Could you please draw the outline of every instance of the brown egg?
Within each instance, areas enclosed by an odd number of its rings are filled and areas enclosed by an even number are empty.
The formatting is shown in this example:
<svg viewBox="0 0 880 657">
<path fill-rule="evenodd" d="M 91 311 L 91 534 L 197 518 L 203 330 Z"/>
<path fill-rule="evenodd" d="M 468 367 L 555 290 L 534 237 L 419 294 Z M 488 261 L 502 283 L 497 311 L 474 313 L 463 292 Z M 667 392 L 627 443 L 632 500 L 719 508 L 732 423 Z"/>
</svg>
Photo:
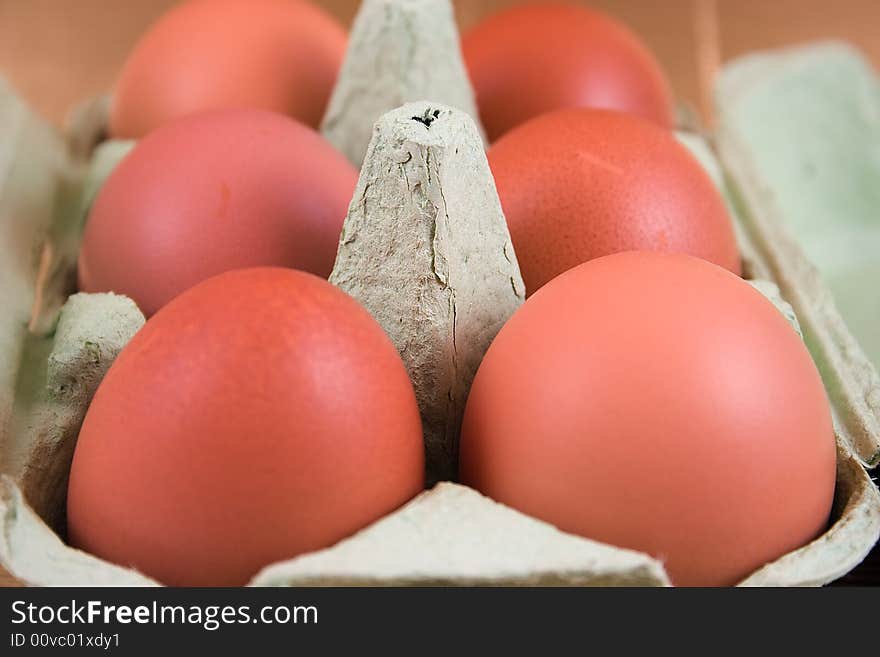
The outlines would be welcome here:
<svg viewBox="0 0 880 657">
<path fill-rule="evenodd" d="M 133 567 L 168 585 L 242 585 L 266 564 L 331 545 L 395 509 L 422 490 L 424 475 L 421 423 L 413 389 L 397 351 L 379 325 L 357 302 L 324 280 L 305 273 L 277 268 L 259 268 L 225 273 L 190 289 L 151 318 L 119 355 L 96 392 L 80 432 L 71 470 L 68 500 L 68 527 L 71 544 L 118 564 Z"/>
<path fill-rule="evenodd" d="M 115 87 L 110 119 L 110 134 L 117 138 L 139 138 L 166 122 L 204 110 L 234 107 L 258 108 L 287 114 L 313 127 L 319 125 L 344 54 L 346 36 L 343 28 L 321 9 L 302 0 L 190 0 L 170 10 L 158 20 L 140 40 L 126 62 Z"/>
<path fill-rule="evenodd" d="M 632 252 L 599 258 L 562 274 L 533 295 L 500 331 L 481 364 L 468 399 L 461 436 L 461 480 L 497 500 L 572 533 L 650 554 L 663 561 L 675 585 L 731 585 L 770 561 L 813 540 L 826 526 L 834 494 L 836 454 L 830 409 L 822 382 L 803 342 L 779 311 L 750 285 L 720 267 L 686 255 Z"/>
<path fill-rule="evenodd" d="M 740 262 L 733 226 L 723 199 L 699 163 L 669 132 L 638 118 L 613 111 L 576 109 L 551 113 L 534 119 L 511 131 L 489 149 L 488 157 L 528 293 L 532 293 L 557 275 L 592 258 L 628 250 L 649 250 L 684 253 L 703 258 L 739 274 Z"/>
<path fill-rule="evenodd" d="M 622 24 L 595 10 L 569 3 L 532 4 L 516 6 L 489 17 L 464 35 L 462 45 L 466 65 L 475 88 L 480 115 L 491 142 L 527 119 L 555 110 L 573 107 L 607 108 L 632 113 L 667 128 L 673 124 L 673 105 L 670 87 L 658 62 L 637 36 Z"/>
<path fill-rule="evenodd" d="M 356 183 L 357 173 L 349 162 L 316 132 L 283 115 L 257 110 L 218 110 L 168 123 L 141 140 L 107 179 L 89 213 L 79 259 L 79 287 L 86 292 L 112 291 L 131 297 L 148 316 L 182 291 L 208 277 L 232 269 L 263 265 L 292 266 L 327 278 L 332 268 L 344 217 Z"/>
</svg>

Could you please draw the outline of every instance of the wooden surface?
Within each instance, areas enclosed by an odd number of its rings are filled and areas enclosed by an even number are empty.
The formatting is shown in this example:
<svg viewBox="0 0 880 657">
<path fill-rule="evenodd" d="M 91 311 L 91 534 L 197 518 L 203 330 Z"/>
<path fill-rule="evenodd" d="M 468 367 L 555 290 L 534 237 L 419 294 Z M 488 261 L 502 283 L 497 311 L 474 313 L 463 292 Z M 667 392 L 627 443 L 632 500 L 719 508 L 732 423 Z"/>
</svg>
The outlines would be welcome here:
<svg viewBox="0 0 880 657">
<path fill-rule="evenodd" d="M 617 17 L 639 33 L 658 57 L 667 72 L 678 96 L 709 113 L 711 71 L 721 62 L 745 52 L 823 38 L 845 38 L 864 50 L 876 64 L 880 62 L 880 40 L 877 36 L 880 19 L 880 0 L 603 0 L 593 0 L 588 3 Z M 123 60 L 140 33 L 175 0 L 0 0 L 0 70 L 43 115 L 58 123 L 76 101 L 109 90 Z M 458 0 L 454 5 L 463 30 L 491 12 L 516 2 L 516 0 Z M 325 0 L 320 3 L 348 26 L 358 6 L 357 0 Z"/>
<path fill-rule="evenodd" d="M 696 106 L 711 120 L 711 73 L 726 60 L 752 50 L 777 47 L 815 39 L 836 38 L 849 40 L 868 54 L 876 66 L 880 67 L 880 0 L 633 0 L 594 0 L 588 3 L 621 19 L 640 34 L 662 62 L 678 96 Z M 58 124 L 76 101 L 109 90 L 127 52 L 147 25 L 176 1 L 163 0 L 0 0 L 0 73 L 8 78 L 41 115 Z M 518 0 L 459 0 L 455 3 L 458 20 L 463 30 L 489 13 Z M 847 584 L 880 584 L 880 548 L 876 548 L 865 564 L 840 583 Z M 358 4 L 357 0 L 325 0 L 318 3 L 349 25 Z M 15 581 L 0 569 L 0 585 L 15 585 Z"/>
</svg>

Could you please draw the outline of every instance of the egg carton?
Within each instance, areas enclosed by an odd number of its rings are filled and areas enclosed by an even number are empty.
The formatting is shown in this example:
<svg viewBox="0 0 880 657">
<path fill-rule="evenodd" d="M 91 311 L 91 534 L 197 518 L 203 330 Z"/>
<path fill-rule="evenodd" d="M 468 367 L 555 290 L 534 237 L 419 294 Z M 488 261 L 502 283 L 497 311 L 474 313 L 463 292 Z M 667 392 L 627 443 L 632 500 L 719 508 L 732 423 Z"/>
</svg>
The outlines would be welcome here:
<svg viewBox="0 0 880 657">
<path fill-rule="evenodd" d="M 484 139 L 461 58 L 450 4 L 440 0 L 365 0 L 353 27 L 348 51 L 322 130 L 362 171 L 345 223 L 331 281 L 360 300 L 392 337 L 413 380 L 425 427 L 428 478 L 442 481 L 395 512 L 332 547 L 265 567 L 250 583 L 259 586 L 346 585 L 670 585 L 662 563 L 648 555 L 571 535 L 445 479 L 455 471 L 459 422 L 471 380 L 492 336 L 523 301 L 525 292 L 484 151 Z M 97 385 L 119 351 L 145 321 L 131 300 L 113 294 L 74 294 L 76 253 L 86 211 L 98 187 L 132 143 L 103 141 L 108 98 L 88 102 L 76 113 L 64 138 L 43 123 L 4 85 L 0 85 L 0 308 L 0 564 L 21 581 L 33 585 L 158 585 L 152 579 L 64 544 L 64 501 L 70 462 L 81 422 Z M 880 496 L 865 469 L 880 462 L 880 380 L 841 318 L 825 285 L 789 232 L 790 209 L 779 202 L 781 181 L 764 164 L 770 157 L 750 122 L 791 114 L 794 102 L 813 104 L 815 122 L 799 126 L 807 140 L 818 125 L 833 124 L 841 104 L 871 127 L 873 138 L 854 145 L 868 154 L 860 159 L 826 144 L 836 166 L 858 177 L 866 174 L 853 163 L 877 162 L 880 103 L 877 80 L 858 54 L 837 43 L 751 57 L 725 67 L 717 82 L 720 122 L 715 135 L 679 134 L 725 195 L 735 220 L 746 277 L 775 303 L 802 334 L 820 371 L 832 405 L 838 449 L 837 484 L 830 526 L 818 539 L 753 572 L 740 585 L 823 585 L 847 573 L 865 557 L 880 536 Z M 766 92 L 789 84 L 793 78 L 823 81 L 813 92 L 807 83 L 793 99 Z M 792 163 L 804 156 L 796 131 L 788 147 Z M 819 187 L 804 190 L 817 205 L 833 201 Z M 834 91 L 835 105 L 826 104 L 829 85 Z"/>
</svg>

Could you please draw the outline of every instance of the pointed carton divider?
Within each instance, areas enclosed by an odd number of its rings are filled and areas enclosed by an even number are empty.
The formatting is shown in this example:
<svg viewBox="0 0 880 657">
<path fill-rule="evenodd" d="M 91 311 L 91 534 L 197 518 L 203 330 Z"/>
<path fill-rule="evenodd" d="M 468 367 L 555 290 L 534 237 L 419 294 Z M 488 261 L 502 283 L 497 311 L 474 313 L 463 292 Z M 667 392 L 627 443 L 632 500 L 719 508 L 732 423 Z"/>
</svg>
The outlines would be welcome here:
<svg viewBox="0 0 880 657">
<path fill-rule="evenodd" d="M 422 494 L 397 511 L 333 547 L 266 568 L 252 581 L 256 586 L 447 585 L 517 585 L 666 586 L 669 582 L 661 563 L 642 553 L 616 548 L 561 532 L 554 527 L 499 504 L 466 487 L 450 483 L 442 483 Z"/>
<path fill-rule="evenodd" d="M 374 123 L 383 114 L 405 103 L 429 99 L 463 110 L 478 122 L 478 115 L 473 93 L 460 51 L 459 37 L 450 0 L 364 0 L 352 26 L 347 53 L 320 129 L 324 136 L 357 166 L 361 165 L 370 140 Z"/>
<path fill-rule="evenodd" d="M 880 463 L 880 376 L 840 316 L 824 276 L 833 282 L 840 272 L 831 258 L 823 266 L 823 276 L 811 263 L 792 231 L 809 241 L 817 239 L 817 256 L 826 259 L 822 251 L 834 251 L 842 236 L 864 241 L 860 249 L 880 244 L 880 199 L 876 177 L 880 174 L 880 82 L 859 55 L 844 45 L 826 44 L 770 54 L 748 56 L 726 67 L 717 83 L 719 125 L 716 142 L 729 187 L 736 200 L 745 229 L 764 270 L 795 309 L 807 343 L 823 377 L 844 442 L 869 467 Z M 876 291 L 876 277 L 855 270 L 834 293 L 846 301 L 850 313 L 862 313 L 864 307 L 880 309 Z M 850 262 L 861 251 L 854 242 L 846 249 Z M 864 337 L 876 342 L 876 317 Z M 855 285 L 861 286 L 861 297 L 849 302 Z M 867 257 L 876 263 L 876 248 Z"/>
<path fill-rule="evenodd" d="M 524 287 L 496 190 L 474 122 L 464 112 L 429 102 L 408 104 L 383 116 L 377 124 L 344 226 L 331 282 L 360 301 L 383 327 L 397 347 L 414 384 L 425 436 L 428 481 L 456 478 L 459 428 L 469 388 L 479 363 L 495 334 L 524 300 Z"/>
</svg>

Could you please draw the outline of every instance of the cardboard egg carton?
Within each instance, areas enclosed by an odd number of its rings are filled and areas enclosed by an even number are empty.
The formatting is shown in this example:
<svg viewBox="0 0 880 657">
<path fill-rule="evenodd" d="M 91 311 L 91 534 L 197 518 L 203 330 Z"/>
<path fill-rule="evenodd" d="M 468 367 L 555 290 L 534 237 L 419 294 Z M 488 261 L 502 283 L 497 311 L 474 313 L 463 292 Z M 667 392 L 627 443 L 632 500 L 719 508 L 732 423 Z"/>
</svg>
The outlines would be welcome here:
<svg viewBox="0 0 880 657">
<path fill-rule="evenodd" d="M 454 473 L 461 414 L 471 380 L 492 337 L 524 299 L 524 288 L 483 148 L 484 142 L 461 59 L 450 4 L 436 0 L 366 0 L 355 23 L 346 60 L 324 122 L 325 135 L 363 169 L 344 227 L 331 281 L 360 300 L 393 338 L 413 379 L 424 421 L 429 480 L 444 480 Z M 64 544 L 64 494 L 76 435 L 95 388 L 120 349 L 144 321 L 130 300 L 114 295 L 72 295 L 77 244 L 87 207 L 99 186 L 132 144 L 103 140 L 107 98 L 85 104 L 64 139 L 42 123 L 4 86 L 0 89 L 0 453 L 0 564 L 21 581 L 33 585 L 157 585 L 152 579 Z M 833 123 L 842 105 L 874 127 L 873 138 L 856 145 L 877 159 L 880 93 L 863 94 L 880 86 L 857 54 L 835 45 L 754 56 L 727 66 L 718 81 L 721 122 L 715 135 L 680 134 L 728 200 L 737 228 L 746 275 L 801 331 L 821 372 L 832 405 L 838 445 L 837 487 L 830 527 L 818 539 L 755 571 L 741 585 L 823 585 L 843 575 L 861 562 L 880 536 L 880 495 L 865 470 L 880 461 L 880 385 L 876 372 L 838 314 L 828 290 L 788 230 L 790 208 L 780 203 L 775 168 L 762 166 L 769 156 L 750 121 L 792 112 L 791 102 L 811 102 L 817 124 Z M 670 585 L 662 563 L 647 555 L 567 534 L 454 483 L 443 481 L 388 516 L 334 546 L 266 567 L 250 584 L 262 586 L 335 585 Z M 858 84 L 839 84 L 833 105 L 806 84 L 793 101 L 766 91 L 786 86 L 792 76 L 826 75 L 828 56 Z M 800 141 L 793 135 L 791 157 L 797 159 Z M 815 125 L 805 121 L 801 128 L 810 139 Z M 803 194 L 822 194 L 822 189 L 805 188 Z M 834 199 L 811 198 L 820 205 Z"/>
</svg>

